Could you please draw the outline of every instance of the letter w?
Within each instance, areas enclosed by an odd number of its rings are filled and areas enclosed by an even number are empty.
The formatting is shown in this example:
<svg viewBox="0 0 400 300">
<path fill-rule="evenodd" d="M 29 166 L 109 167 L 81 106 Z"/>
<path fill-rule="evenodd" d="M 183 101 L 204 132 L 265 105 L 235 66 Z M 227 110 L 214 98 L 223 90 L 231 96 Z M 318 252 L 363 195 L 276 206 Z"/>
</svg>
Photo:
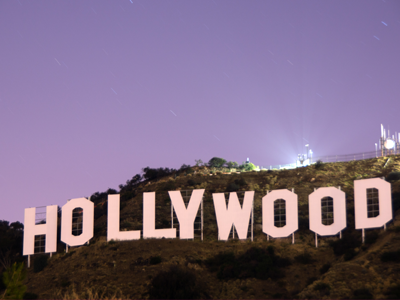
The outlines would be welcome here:
<svg viewBox="0 0 400 300">
<path fill-rule="evenodd" d="M 240 239 L 246 239 L 247 237 L 248 228 L 251 214 L 252 214 L 252 209 L 254 197 L 254 191 L 246 191 L 244 196 L 243 207 L 241 207 L 238 197 L 236 192 L 230 193 L 229 197 L 228 208 L 226 205 L 225 195 L 222 193 L 217 193 L 213 194 L 214 207 L 215 209 L 217 222 L 219 238 L 221 240 L 228 240 L 229 234 L 233 225 L 236 230 L 239 238 Z"/>
</svg>

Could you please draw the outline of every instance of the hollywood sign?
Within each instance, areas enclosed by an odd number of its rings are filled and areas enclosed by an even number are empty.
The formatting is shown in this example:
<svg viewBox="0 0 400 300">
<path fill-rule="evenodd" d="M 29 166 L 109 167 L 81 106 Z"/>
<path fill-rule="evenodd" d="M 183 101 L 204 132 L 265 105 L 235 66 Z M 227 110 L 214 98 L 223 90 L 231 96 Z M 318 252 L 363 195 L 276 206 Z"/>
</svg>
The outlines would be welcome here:
<svg viewBox="0 0 400 300">
<path fill-rule="evenodd" d="M 354 180 L 355 229 L 379 228 L 386 225 L 392 218 L 391 184 L 380 178 Z M 321 236 L 330 236 L 338 234 L 347 227 L 345 193 L 336 187 L 321 187 L 309 195 L 309 226 L 310 230 Z M 288 237 L 298 230 L 298 198 L 296 194 L 286 189 L 269 191 L 262 199 L 262 229 L 265 234 L 274 238 Z M 245 191 L 242 206 L 237 196 L 236 192 L 230 193 L 227 206 L 224 193 L 216 193 L 212 194 L 218 230 L 219 240 L 227 240 L 233 225 L 236 230 L 239 239 L 246 239 L 248 231 L 250 219 L 253 213 L 254 191 Z M 80 246 L 88 242 L 94 236 L 94 203 L 85 198 L 77 198 L 69 201 L 62 207 L 61 230 L 61 241 L 70 246 Z M 34 255 L 34 243 L 35 235 L 45 235 L 45 253 L 56 252 L 57 244 L 57 205 L 46 206 L 46 224 L 35 224 L 35 208 L 25 208 L 24 225 L 23 255 Z M 192 193 L 187 208 L 179 191 L 168 191 L 171 201 L 179 223 L 179 239 L 194 239 L 194 222 L 203 198 L 204 189 L 195 189 Z M 176 238 L 176 228 L 155 229 L 155 192 L 144 192 L 143 197 L 143 238 Z M 120 195 L 108 195 L 108 215 L 107 240 L 138 240 L 141 236 L 140 230 L 128 231 L 120 231 Z M 286 225 L 282 227 L 275 226 L 274 219 L 274 202 L 279 199 L 286 200 Z M 333 214 L 334 220 L 331 225 L 322 225 L 322 215 L 321 198 L 331 197 L 333 201 Z M 379 212 L 378 216 L 368 218 L 367 189 L 374 189 L 378 190 Z M 79 236 L 72 235 L 72 215 L 75 208 L 82 208 L 83 212 L 82 227 L 82 232 Z"/>
</svg>

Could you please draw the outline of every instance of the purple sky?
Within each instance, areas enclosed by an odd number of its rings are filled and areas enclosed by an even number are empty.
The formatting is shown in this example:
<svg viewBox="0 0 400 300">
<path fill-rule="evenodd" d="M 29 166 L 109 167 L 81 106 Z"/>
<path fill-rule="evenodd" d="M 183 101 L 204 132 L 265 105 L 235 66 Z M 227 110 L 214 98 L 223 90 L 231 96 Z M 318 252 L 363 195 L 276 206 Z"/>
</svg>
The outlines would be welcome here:
<svg viewBox="0 0 400 300">
<path fill-rule="evenodd" d="M 183 164 L 194 164 L 196 158 L 206 161 L 215 156 L 242 163 L 248 156 L 255 165 L 292 164 L 308 140 L 315 156 L 373 151 L 380 136 L 380 123 L 392 131 L 400 131 L 400 1 L 166 1 L 99 1 L 40 1 L 14 0 L 0 2 L 0 129 L 1 133 L 0 166 L 0 220 L 23 221 L 24 208 L 57 204 L 61 206 L 69 199 L 89 196 L 95 192 L 117 187 L 147 166 L 179 168 Z"/>
</svg>

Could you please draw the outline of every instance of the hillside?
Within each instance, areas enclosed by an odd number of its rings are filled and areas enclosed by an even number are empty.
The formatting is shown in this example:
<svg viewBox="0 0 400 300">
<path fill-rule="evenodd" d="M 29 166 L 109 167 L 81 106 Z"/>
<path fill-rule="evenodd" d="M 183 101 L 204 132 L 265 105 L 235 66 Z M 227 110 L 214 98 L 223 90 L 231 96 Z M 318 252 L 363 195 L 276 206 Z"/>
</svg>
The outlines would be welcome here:
<svg viewBox="0 0 400 300">
<path fill-rule="evenodd" d="M 204 200 L 204 240 L 185 241 L 177 239 L 145 240 L 122 242 L 106 242 L 107 219 L 107 193 L 95 193 L 91 199 L 95 204 L 95 235 L 89 245 L 70 249 L 68 254 L 63 253 L 63 245 L 59 246 L 59 253 L 48 259 L 47 266 L 39 272 L 35 272 L 33 267 L 28 270 L 26 282 L 29 292 L 36 294 L 40 298 L 90 297 L 90 292 L 98 292 L 98 297 L 145 298 L 158 296 L 155 286 L 160 291 L 166 286 L 181 279 L 170 275 L 182 273 L 185 280 L 181 285 L 191 286 L 193 290 L 182 295 L 204 298 L 382 298 L 400 298 L 400 280 L 398 276 L 400 269 L 400 179 L 400 155 L 360 161 L 321 164 L 290 170 L 233 173 L 215 172 L 206 167 L 192 167 L 190 172 L 181 172 L 179 176 L 171 175 L 159 179 L 121 186 L 121 230 L 142 230 L 142 208 L 143 192 L 156 192 L 156 228 L 167 228 L 171 226 L 171 207 L 167 191 L 180 190 L 205 189 Z M 361 232 L 354 229 L 354 204 L 353 181 L 358 179 L 384 177 L 391 182 L 394 218 L 385 231 L 381 229 L 366 230 L 366 243 L 361 245 Z M 233 191 L 255 191 L 254 213 L 255 217 L 254 242 L 231 240 L 227 242 L 217 241 L 217 226 L 211 193 Z M 315 247 L 314 233 L 308 229 L 308 196 L 316 187 L 339 186 L 346 193 L 347 227 L 343 232 L 343 237 L 320 237 L 318 248 Z M 261 198 L 270 190 L 293 188 L 299 198 L 299 229 L 295 234 L 295 244 L 290 243 L 292 238 L 268 239 L 261 231 Z M 157 275 L 170 270 L 171 266 L 180 266 L 163 277 Z"/>
</svg>

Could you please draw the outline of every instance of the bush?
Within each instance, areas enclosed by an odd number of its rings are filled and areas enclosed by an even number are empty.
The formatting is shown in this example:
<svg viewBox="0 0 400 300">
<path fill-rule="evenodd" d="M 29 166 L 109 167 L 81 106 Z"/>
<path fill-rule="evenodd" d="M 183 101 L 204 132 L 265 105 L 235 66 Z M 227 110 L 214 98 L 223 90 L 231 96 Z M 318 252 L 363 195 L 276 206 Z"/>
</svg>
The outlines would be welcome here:
<svg viewBox="0 0 400 300">
<path fill-rule="evenodd" d="M 306 284 L 307 286 L 310 285 L 315 282 L 318 278 L 313 276 L 309 278 L 308 277 Z"/>
<path fill-rule="evenodd" d="M 316 165 L 314 165 L 316 170 L 321 170 L 323 167 L 323 162 L 320 160 L 319 160 L 314 164 Z"/>
<path fill-rule="evenodd" d="M 400 250 L 395 250 L 397 251 L 386 251 L 381 254 L 380 258 L 382 262 L 399 262 L 400 260 Z"/>
<path fill-rule="evenodd" d="M 3 294 L 4 299 L 22 299 L 24 294 L 26 290 L 26 286 L 22 284 L 26 276 L 25 271 L 24 264 L 15 262 L 12 266 L 7 269 L 3 274 L 3 281 L 6 288 L 4 295 Z"/>
<path fill-rule="evenodd" d="M 245 171 L 251 171 L 256 169 L 256 167 L 253 163 L 249 162 L 249 163 L 246 162 L 244 163 L 243 164 L 239 166 L 239 168 Z"/>
<path fill-rule="evenodd" d="M 34 293 L 29 292 L 25 292 L 23 295 L 23 298 L 21 299 L 38 299 L 38 295 Z"/>
<path fill-rule="evenodd" d="M 400 172 L 391 172 L 391 174 L 390 172 L 386 178 L 387 181 L 395 181 L 400 180 Z"/>
<path fill-rule="evenodd" d="M 155 265 L 161 263 L 161 260 L 162 262 L 161 256 L 153 256 L 155 257 L 150 257 L 150 263 L 151 265 Z"/>
<path fill-rule="evenodd" d="M 209 160 L 208 165 L 210 167 L 220 168 L 224 166 L 226 162 L 226 160 L 222 158 L 217 157 L 213 157 L 213 158 Z"/>
<path fill-rule="evenodd" d="M 304 216 L 301 216 L 300 214 L 298 221 L 299 219 L 299 230 L 309 230 L 309 219 L 308 215 Z"/>
<path fill-rule="evenodd" d="M 389 288 L 385 293 L 385 294 L 387 297 L 387 299 L 400 299 L 400 284 L 396 284 L 398 285 Z"/>
<path fill-rule="evenodd" d="M 208 298 L 206 291 L 206 287 L 200 278 L 197 277 L 195 272 L 187 268 L 182 267 L 178 265 L 173 265 L 166 271 L 162 271 L 154 277 L 150 285 L 149 294 L 149 299 L 185 299 Z"/>
<path fill-rule="evenodd" d="M 347 250 L 345 254 L 344 255 L 344 260 L 347 261 L 348 261 L 355 257 L 357 253 L 356 253 L 355 249 L 351 248 L 352 249 Z"/>
<path fill-rule="evenodd" d="M 323 265 L 320 269 L 320 273 L 321 275 L 324 274 L 330 269 L 331 265 L 330 263 L 327 263 Z"/>
<path fill-rule="evenodd" d="M 255 247 L 250 248 L 244 253 L 236 257 L 232 252 L 220 253 L 213 257 L 206 260 L 205 264 L 209 267 L 210 271 L 214 271 L 218 270 L 217 277 L 220 279 L 242 279 L 246 278 L 269 279 L 267 278 L 277 279 L 283 276 L 282 268 L 291 264 L 289 260 L 275 255 L 273 246 L 269 246 L 267 249 Z"/>
<path fill-rule="evenodd" d="M 163 185 L 162 190 L 163 191 L 172 191 L 176 190 L 176 183 L 173 181 L 168 181 Z"/>
<path fill-rule="evenodd" d="M 365 288 L 361 288 L 361 289 L 354 290 L 353 293 L 354 296 L 353 299 L 373 299 L 373 296 L 369 290 Z"/>
<path fill-rule="evenodd" d="M 317 291 L 319 291 L 321 296 L 326 296 L 330 294 L 330 289 L 331 289 L 329 284 L 323 282 L 319 282 L 314 286 L 314 290 Z"/>
<path fill-rule="evenodd" d="M 196 184 L 196 182 L 192 179 L 191 179 L 187 181 L 187 185 L 190 186 L 195 186 Z"/>
<path fill-rule="evenodd" d="M 375 243 L 379 236 L 379 232 L 377 231 L 372 231 L 368 232 L 365 236 L 365 243 L 367 244 L 371 244 Z"/>
<path fill-rule="evenodd" d="M 48 257 L 49 256 L 44 254 L 42 255 L 38 255 L 36 258 L 35 256 L 33 270 L 36 274 L 37 273 L 41 271 L 47 266 Z"/>
<path fill-rule="evenodd" d="M 175 169 L 163 168 L 151 169 L 153 168 L 147 167 L 142 169 L 143 173 L 144 173 L 143 178 L 146 180 L 151 180 L 161 178 L 171 174 L 176 171 Z"/>
<path fill-rule="evenodd" d="M 237 162 L 228 161 L 230 162 L 226 163 L 226 164 L 229 169 L 236 168 L 239 166 Z"/>
<path fill-rule="evenodd" d="M 353 250 L 354 253 L 354 248 L 360 247 L 361 245 L 361 241 L 360 234 L 354 230 L 355 231 L 347 231 L 343 233 L 342 239 L 339 239 L 335 241 L 333 241 L 329 243 L 330 245 L 333 249 L 335 255 L 340 256 L 347 253 L 352 250 Z"/>
<path fill-rule="evenodd" d="M 238 185 L 234 183 L 230 183 L 227 188 L 227 192 L 232 192 L 237 191 L 239 190 L 239 186 Z"/>
<path fill-rule="evenodd" d="M 237 179 L 234 181 L 235 183 L 236 184 L 240 187 L 246 186 L 247 184 L 247 183 L 244 178 L 241 177 L 240 179 Z"/>
<path fill-rule="evenodd" d="M 400 210 L 400 193 L 398 192 L 392 194 L 392 206 L 393 212 L 396 212 L 399 208 Z"/>
<path fill-rule="evenodd" d="M 305 253 L 295 256 L 295 261 L 300 263 L 303 264 L 310 264 L 314 262 L 310 253 L 306 252 L 303 252 Z"/>
</svg>

